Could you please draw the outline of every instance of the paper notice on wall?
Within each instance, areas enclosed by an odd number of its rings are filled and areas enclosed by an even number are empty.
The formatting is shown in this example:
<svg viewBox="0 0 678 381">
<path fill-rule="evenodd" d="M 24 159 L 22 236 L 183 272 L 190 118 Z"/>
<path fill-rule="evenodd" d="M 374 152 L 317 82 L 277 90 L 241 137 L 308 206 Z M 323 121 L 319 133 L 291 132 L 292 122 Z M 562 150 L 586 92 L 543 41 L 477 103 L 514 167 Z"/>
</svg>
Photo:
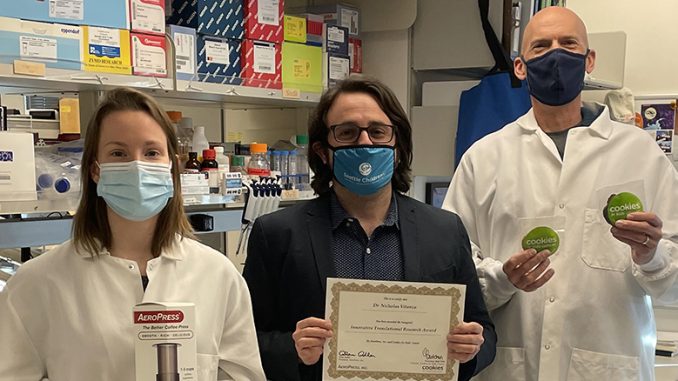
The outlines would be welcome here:
<svg viewBox="0 0 678 381">
<path fill-rule="evenodd" d="M 296 80 L 309 79 L 311 74 L 311 61 L 304 59 L 298 58 L 294 59 L 293 66 L 293 76 Z"/>
<path fill-rule="evenodd" d="M 217 64 L 230 65 L 230 48 L 228 44 L 224 42 L 210 41 L 205 41 L 206 61 L 208 64 L 211 63 Z"/>
<path fill-rule="evenodd" d="M 52 60 L 57 60 L 57 40 L 48 38 L 29 36 L 20 36 L 20 54 L 21 58 L 36 58 Z"/>
<path fill-rule="evenodd" d="M 254 71 L 258 73 L 269 74 L 275 74 L 275 68 L 276 64 L 275 55 L 275 47 L 271 46 L 264 46 L 254 45 Z"/>
<path fill-rule="evenodd" d="M 57 18 L 77 20 L 84 20 L 84 0 L 49 0 L 49 18 Z"/>
<path fill-rule="evenodd" d="M 673 136 L 674 130 L 663 129 L 661 130 L 646 130 L 655 140 L 659 146 L 665 154 L 669 155 L 674 153 L 674 134 Z"/>
<path fill-rule="evenodd" d="M 279 8 L 280 0 L 258 0 L 258 22 L 261 24 L 265 24 L 277 26 L 280 25 L 280 20 L 279 15 L 280 11 Z"/>
<path fill-rule="evenodd" d="M 181 33 L 174 33 L 174 40 L 176 55 L 176 73 L 195 74 L 195 39 L 193 35 Z"/>
</svg>

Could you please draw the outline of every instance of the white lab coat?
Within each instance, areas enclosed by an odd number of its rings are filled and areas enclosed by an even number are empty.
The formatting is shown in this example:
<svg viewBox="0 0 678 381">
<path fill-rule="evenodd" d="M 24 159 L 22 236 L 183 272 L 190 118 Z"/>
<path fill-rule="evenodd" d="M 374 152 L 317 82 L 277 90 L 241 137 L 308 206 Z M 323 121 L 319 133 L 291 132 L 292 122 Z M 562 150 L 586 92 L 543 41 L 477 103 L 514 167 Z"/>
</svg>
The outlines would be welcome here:
<svg viewBox="0 0 678 381">
<path fill-rule="evenodd" d="M 260 360 L 248 289 L 242 277 L 224 255 L 191 239 L 183 239 L 161 255 L 147 262 L 148 288 L 143 292 L 140 274 L 136 262 L 115 257 L 104 251 L 98 257 L 76 254 L 73 244 L 69 241 L 21 266 L 0 294 L 0 381 L 39 381 L 43 376 L 53 381 L 131 381 L 135 379 L 134 332 L 132 310 L 136 304 L 147 301 L 190 302 L 195 305 L 198 380 L 216 380 L 218 370 L 221 378 L 246 381 L 265 380 Z"/>
<path fill-rule="evenodd" d="M 496 326 L 498 338 L 496 359 L 493 364 L 478 376 L 479 380 L 573 381 L 578 380 L 653 380 L 655 325 L 650 296 L 672 302 L 678 301 L 678 173 L 650 136 L 641 129 L 611 121 L 607 107 L 590 127 L 581 127 L 570 129 L 563 162 L 552 140 L 538 126 L 532 110 L 513 123 L 479 141 L 466 152 L 454 176 L 444 203 L 444 208 L 459 213 L 472 242 L 477 269 L 486 302 Z M 655 212 L 663 221 L 663 235 L 653 261 L 654 272 L 645 272 L 632 262 L 630 247 L 613 238 L 601 213 L 607 196 L 624 191 L 634 182 L 643 188 L 645 210 Z M 520 218 L 550 217 L 564 218 L 565 231 L 562 235 L 560 249 L 550 259 L 556 275 L 537 291 L 529 293 L 518 291 L 508 280 L 502 269 L 502 263 L 521 249 Z"/>
</svg>

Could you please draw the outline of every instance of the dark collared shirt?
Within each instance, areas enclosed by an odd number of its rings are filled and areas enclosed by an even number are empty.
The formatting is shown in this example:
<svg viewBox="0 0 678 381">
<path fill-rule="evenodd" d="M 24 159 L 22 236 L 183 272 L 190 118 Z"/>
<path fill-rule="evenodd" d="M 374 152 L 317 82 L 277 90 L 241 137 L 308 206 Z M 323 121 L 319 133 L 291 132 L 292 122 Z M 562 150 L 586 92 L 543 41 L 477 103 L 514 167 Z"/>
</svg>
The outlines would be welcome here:
<svg viewBox="0 0 678 381">
<path fill-rule="evenodd" d="M 345 278 L 379 280 L 404 280 L 403 260 L 398 219 L 398 210 L 394 194 L 384 222 L 374 230 L 372 236 L 368 237 L 357 219 L 349 215 L 338 201 L 336 195 L 332 192 L 330 201 L 333 242 L 333 260 L 338 278 Z"/>
<path fill-rule="evenodd" d="M 571 128 L 578 127 L 589 127 L 600 115 L 604 111 L 604 106 L 586 102 L 582 104 L 581 111 L 582 120 L 578 125 L 563 131 L 548 133 L 547 134 L 554 142 L 562 160 L 564 157 L 565 148 L 568 134 Z"/>
</svg>

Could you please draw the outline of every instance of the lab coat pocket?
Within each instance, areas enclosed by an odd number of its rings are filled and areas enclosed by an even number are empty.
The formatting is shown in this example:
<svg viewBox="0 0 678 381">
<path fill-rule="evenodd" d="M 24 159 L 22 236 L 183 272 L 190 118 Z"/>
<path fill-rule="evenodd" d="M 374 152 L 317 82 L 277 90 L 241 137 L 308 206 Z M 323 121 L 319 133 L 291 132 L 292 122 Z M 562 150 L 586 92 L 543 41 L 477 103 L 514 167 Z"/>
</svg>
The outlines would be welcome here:
<svg viewBox="0 0 678 381">
<path fill-rule="evenodd" d="M 493 363 L 479 374 L 478 379 L 485 380 L 510 380 L 517 381 L 526 380 L 525 359 L 525 349 L 517 347 L 496 347 L 496 355 Z"/>
<path fill-rule="evenodd" d="M 201 354 L 197 354 L 197 381 L 216 381 L 218 372 L 219 356 L 217 355 Z"/>
<path fill-rule="evenodd" d="M 572 354 L 568 370 L 567 381 L 613 380 L 618 381 L 639 381 L 639 358 L 630 356 L 608 354 L 573 348 Z"/>
<path fill-rule="evenodd" d="M 581 258 L 590 267 L 599 269 L 623 272 L 630 266 L 631 259 L 629 246 L 625 244 L 613 237 L 610 231 L 611 226 L 604 221 L 602 215 L 602 211 L 594 209 L 585 209 L 585 216 Z"/>
</svg>

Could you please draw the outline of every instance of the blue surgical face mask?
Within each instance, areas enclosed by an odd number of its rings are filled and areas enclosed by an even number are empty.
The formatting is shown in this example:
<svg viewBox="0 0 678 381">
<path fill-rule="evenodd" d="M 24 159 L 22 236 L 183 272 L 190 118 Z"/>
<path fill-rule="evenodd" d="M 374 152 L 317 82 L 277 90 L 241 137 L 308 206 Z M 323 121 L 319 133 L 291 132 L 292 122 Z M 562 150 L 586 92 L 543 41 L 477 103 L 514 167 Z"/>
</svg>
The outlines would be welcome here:
<svg viewBox="0 0 678 381">
<path fill-rule="evenodd" d="M 586 65 L 586 61 L 589 51 L 584 54 L 575 53 L 559 48 L 527 61 L 521 56 L 527 67 L 527 81 L 530 94 L 542 103 L 551 106 L 562 106 L 574 100 L 583 90 Z"/>
<path fill-rule="evenodd" d="M 123 163 L 111 163 L 99 164 L 100 171 L 97 187 L 97 194 L 105 200 L 107 205 L 116 213 L 127 220 L 140 221 L 146 220 L 158 214 L 166 205 L 168 201 L 173 195 L 174 191 L 170 164 L 162 164 L 139 161 L 132 161 Z"/>
<path fill-rule="evenodd" d="M 390 183 L 394 172 L 394 147 L 385 145 L 353 145 L 349 146 L 330 147 L 333 152 L 333 170 L 334 178 L 343 186 L 353 193 L 364 196 L 374 194 L 385 186 Z"/>
</svg>

